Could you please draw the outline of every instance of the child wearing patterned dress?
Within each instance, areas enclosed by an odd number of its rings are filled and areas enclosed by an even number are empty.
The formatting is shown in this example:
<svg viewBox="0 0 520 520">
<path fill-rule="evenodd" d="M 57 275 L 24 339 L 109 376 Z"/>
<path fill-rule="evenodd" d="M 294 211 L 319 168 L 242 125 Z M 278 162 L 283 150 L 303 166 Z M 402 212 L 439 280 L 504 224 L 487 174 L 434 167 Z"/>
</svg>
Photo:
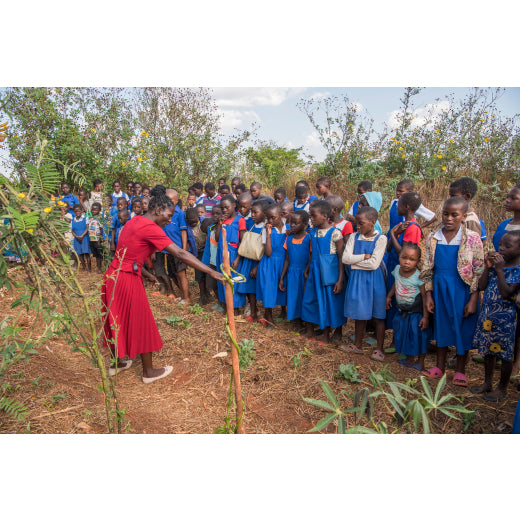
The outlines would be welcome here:
<svg viewBox="0 0 520 520">
<path fill-rule="evenodd" d="M 471 393 L 484 394 L 483 399 L 494 402 L 507 397 L 507 388 L 512 373 L 517 313 L 514 300 L 520 288 L 520 231 L 510 231 L 503 236 L 500 242 L 498 253 L 492 251 L 486 255 L 484 271 L 479 281 L 479 290 L 485 290 L 482 304 L 473 341 L 473 347 L 478 349 L 480 355 L 484 356 L 485 372 L 485 381 L 482 385 L 471 388 Z M 502 360 L 500 380 L 496 389 L 492 390 L 492 379 L 497 357 Z"/>
<path fill-rule="evenodd" d="M 240 259 L 237 271 L 243 275 L 246 279 L 245 283 L 238 284 L 236 291 L 247 296 L 250 307 L 250 315 L 245 318 L 250 322 L 257 321 L 257 304 L 256 300 L 257 282 L 257 274 L 259 261 L 243 257 L 240 257 Z M 251 195 L 247 193 L 239 196 L 239 208 L 243 211 L 247 210 L 247 206 L 244 206 L 246 202 L 249 202 L 249 207 L 250 219 L 253 225 L 246 230 L 252 233 L 262 234 L 265 226 L 265 212 L 269 205 L 266 200 L 254 201 L 252 207 L 249 199 L 242 199 L 243 195 Z"/>
<path fill-rule="evenodd" d="M 417 265 L 421 257 L 421 250 L 416 242 L 403 242 L 399 256 L 399 265 L 395 266 L 392 274 L 394 280 L 386 300 L 387 310 L 395 305 L 397 308 L 394 314 L 392 327 L 394 331 L 395 350 L 402 355 L 406 355 L 406 359 L 398 362 L 406 367 L 415 369 L 420 371 L 424 370 L 424 361 L 430 339 L 429 316 L 426 305 L 424 282 L 419 279 L 420 272 Z M 415 357 L 419 357 L 416 364 Z"/>
<path fill-rule="evenodd" d="M 343 307 L 345 295 L 344 278 L 344 270 L 341 260 L 344 247 L 344 242 L 340 231 L 329 224 L 332 209 L 328 202 L 315 200 L 310 209 L 310 217 L 313 227 L 310 232 L 312 252 L 304 274 L 306 281 L 303 297 L 301 319 L 307 323 L 307 330 L 306 337 L 315 340 L 314 325 L 318 325 L 323 332 L 325 344 L 331 342 L 330 329 L 336 328 L 336 336 L 339 340 L 342 328 L 346 320 L 343 314 Z M 333 255 L 338 258 L 337 277 L 333 270 L 328 271 L 319 257 L 329 257 L 328 261 L 333 269 L 334 267 Z M 325 275 L 332 280 L 324 279 Z"/>
<path fill-rule="evenodd" d="M 261 301 L 264 308 L 264 317 L 258 321 L 267 328 L 272 328 L 273 318 L 272 312 L 279 304 L 282 308 L 282 317 L 286 316 L 287 294 L 279 290 L 279 282 L 285 258 L 285 251 L 284 246 L 286 235 L 286 227 L 282 222 L 280 205 L 274 204 L 270 204 L 265 211 L 267 223 L 265 227 L 262 231 L 262 241 L 265 247 L 264 254 L 258 265 L 256 289 L 256 298 Z"/>
<path fill-rule="evenodd" d="M 371 358 L 378 361 L 384 361 L 383 347 L 385 327 L 386 305 L 386 289 L 382 262 L 388 239 L 374 228 L 378 219 L 378 212 L 372 207 L 360 207 L 356 215 L 357 233 L 350 235 L 343 256 L 343 263 L 352 267 L 346 290 L 344 311 L 345 317 L 355 320 L 355 343 L 340 348 L 345 351 L 362 354 L 361 345 L 367 321 L 373 318 L 376 324 L 376 332 L 377 346 L 372 353 Z"/>
<path fill-rule="evenodd" d="M 468 383 L 465 374 L 467 352 L 473 348 L 472 341 L 477 319 L 478 291 L 478 282 L 484 270 L 484 260 L 483 247 L 479 234 L 468 229 L 464 221 L 468 210 L 468 201 L 460 197 L 452 197 L 445 202 L 442 212 L 442 227 L 431 233 L 426 242 L 426 256 L 421 275 L 421 280 L 425 281 L 426 297 L 428 311 L 434 314 L 434 338 L 437 343 L 437 365 L 422 372 L 430 378 L 439 378 L 443 376 L 446 364 L 446 357 L 449 346 L 456 346 L 456 365 L 453 385 L 466 387 Z"/>
<path fill-rule="evenodd" d="M 309 220 L 309 214 L 303 210 L 298 210 L 290 215 L 290 220 L 291 230 L 285 241 L 284 247 L 286 251 L 285 259 L 279 282 L 279 289 L 283 292 L 287 291 L 287 320 L 294 321 L 296 331 L 301 331 L 303 324 L 301 319 L 302 309 L 302 305 L 305 283 L 304 273 L 309 262 L 311 237 L 307 231 Z"/>
</svg>

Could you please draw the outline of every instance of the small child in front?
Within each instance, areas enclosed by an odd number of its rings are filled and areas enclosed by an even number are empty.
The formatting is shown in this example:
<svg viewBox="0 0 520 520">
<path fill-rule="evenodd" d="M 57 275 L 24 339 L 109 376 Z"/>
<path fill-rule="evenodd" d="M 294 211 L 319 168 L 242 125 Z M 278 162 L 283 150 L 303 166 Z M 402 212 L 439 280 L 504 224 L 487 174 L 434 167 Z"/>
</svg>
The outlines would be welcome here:
<svg viewBox="0 0 520 520">
<path fill-rule="evenodd" d="M 339 230 L 330 225 L 329 221 L 332 210 L 329 202 L 316 200 L 310 208 L 310 217 L 313 227 L 310 232 L 312 252 L 304 274 L 306 281 L 302 304 L 301 319 L 308 323 L 306 337 L 315 340 L 314 325 L 318 325 L 323 332 L 325 344 L 331 342 L 330 329 L 335 328 L 335 339 L 340 340 L 342 327 L 346 320 L 343 314 L 343 308 L 345 293 L 344 282 L 344 269 L 341 262 L 344 246 L 343 238 Z M 337 256 L 337 261 L 332 258 Z"/>
<path fill-rule="evenodd" d="M 258 321 L 267 328 L 272 328 L 273 318 L 272 312 L 278 305 L 282 306 L 282 317 L 286 316 L 287 294 L 279 290 L 279 282 L 285 258 L 285 251 L 284 246 L 286 235 L 286 226 L 282 223 L 281 210 L 279 204 L 270 204 L 265 211 L 267 224 L 262 231 L 262 240 L 265 246 L 264 254 L 259 263 L 257 272 L 256 295 L 257 299 L 261 301 L 264 308 L 264 317 Z"/>
<path fill-rule="evenodd" d="M 83 214 L 82 206 L 79 204 L 74 204 L 73 208 L 74 216 L 71 223 L 72 231 L 74 238 L 74 242 L 73 247 L 79 258 L 81 263 L 82 269 L 91 273 L 91 263 L 90 254 L 91 252 L 89 243 L 88 232 L 89 229 L 87 219 Z"/>
<path fill-rule="evenodd" d="M 510 231 L 503 236 L 500 242 L 498 253 L 492 251 L 486 255 L 484 271 L 479 281 L 479 290 L 485 290 L 482 304 L 473 341 L 473 348 L 478 348 L 480 355 L 484 356 L 485 372 L 485 379 L 484 384 L 470 389 L 473 394 L 484 394 L 483 399 L 494 402 L 507 397 L 507 388 L 512 373 L 515 344 L 515 335 L 517 323 L 517 310 L 513 299 L 520 289 L 520 231 Z M 496 390 L 492 389 L 493 374 L 497 358 L 502 360 L 500 380 Z"/>
<path fill-rule="evenodd" d="M 356 216 L 357 233 L 350 235 L 343 256 L 343 263 L 352 266 L 346 290 L 344 312 L 346 317 L 355 320 L 355 343 L 342 347 L 344 351 L 362 354 L 361 347 L 367 321 L 373 318 L 376 324 L 376 334 L 377 346 L 372 353 L 371 358 L 378 361 L 384 361 L 383 347 L 385 327 L 386 305 L 386 289 L 384 276 L 382 268 L 382 262 L 387 243 L 387 237 L 375 230 L 375 226 L 378 219 L 378 213 L 374 208 L 366 206 L 359 209 Z"/>
<path fill-rule="evenodd" d="M 429 315 L 426 305 L 426 295 L 423 281 L 419 279 L 420 272 L 417 265 L 421 257 L 421 250 L 416 242 L 403 242 L 399 255 L 399 265 L 395 266 L 392 273 L 394 281 L 388 294 L 386 302 L 387 310 L 394 306 L 398 307 L 393 317 L 392 327 L 394 331 L 394 337 L 396 352 L 402 355 L 406 355 L 406 359 L 398 361 L 401 365 L 421 371 L 424 370 L 424 361 L 431 336 L 429 326 Z M 416 363 L 414 358 L 418 358 Z"/>
<path fill-rule="evenodd" d="M 285 259 L 279 282 L 279 289 L 283 292 L 287 291 L 287 320 L 294 322 L 295 328 L 298 332 L 302 331 L 303 325 L 301 318 L 302 312 L 302 302 L 304 293 L 305 281 L 304 273 L 309 263 L 311 239 L 310 235 L 307 231 L 309 221 L 309 217 L 308 213 L 302 210 L 298 210 L 290 215 L 291 230 L 285 241 L 284 247 L 286 251 Z"/>
<path fill-rule="evenodd" d="M 426 257 L 420 278 L 425 282 L 427 307 L 429 312 L 434 314 L 434 338 L 437 343 L 437 365 L 422 373 L 431 378 L 440 378 L 444 375 L 448 346 L 456 346 L 456 370 L 453 380 L 453 385 L 465 387 L 468 385 L 465 371 L 467 352 L 473 348 L 472 341 L 477 319 L 478 294 L 478 282 L 484 270 L 484 258 L 482 242 L 478 234 L 468 229 L 464 221 L 468 210 L 468 201 L 460 197 L 452 197 L 445 202 L 442 212 L 442 227 L 431 233 L 426 242 Z"/>
</svg>

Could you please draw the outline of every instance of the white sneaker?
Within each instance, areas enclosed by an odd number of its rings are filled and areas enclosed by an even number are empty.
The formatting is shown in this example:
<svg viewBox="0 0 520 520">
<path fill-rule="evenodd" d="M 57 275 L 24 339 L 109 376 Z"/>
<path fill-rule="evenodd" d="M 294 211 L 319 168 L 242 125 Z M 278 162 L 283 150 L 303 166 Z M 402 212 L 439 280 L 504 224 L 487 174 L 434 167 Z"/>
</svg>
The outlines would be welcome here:
<svg viewBox="0 0 520 520">
<path fill-rule="evenodd" d="M 142 379 L 143 383 L 147 384 L 152 383 L 158 380 L 166 377 L 171 374 L 173 370 L 173 366 L 165 366 L 164 369 L 164 373 L 158 376 L 148 378 L 143 376 Z"/>
</svg>

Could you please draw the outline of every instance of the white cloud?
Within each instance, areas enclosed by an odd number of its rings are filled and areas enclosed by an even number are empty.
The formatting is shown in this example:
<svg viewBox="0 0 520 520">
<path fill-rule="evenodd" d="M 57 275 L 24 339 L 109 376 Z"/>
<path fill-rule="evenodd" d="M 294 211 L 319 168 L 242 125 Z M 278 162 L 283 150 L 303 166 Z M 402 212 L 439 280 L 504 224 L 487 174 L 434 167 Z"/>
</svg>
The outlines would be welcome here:
<svg viewBox="0 0 520 520">
<path fill-rule="evenodd" d="M 331 93 L 326 91 L 327 92 L 317 92 L 312 95 L 309 99 L 313 100 L 317 100 L 325 98 L 331 96 Z"/>
<path fill-rule="evenodd" d="M 321 147 L 321 143 L 317 132 L 313 132 L 307 136 L 305 140 L 305 146 L 311 147 Z"/>
<path fill-rule="evenodd" d="M 244 126 L 248 126 L 253 123 L 261 120 L 260 116 L 254 111 L 245 111 L 224 109 L 220 111 L 222 117 L 220 121 L 221 127 L 224 131 L 230 130 Z"/>
<path fill-rule="evenodd" d="M 412 111 L 412 116 L 414 117 L 413 124 L 416 126 L 425 126 L 432 127 L 439 118 L 442 113 L 450 110 L 450 105 L 449 101 L 445 100 L 438 103 L 427 104 L 424 107 L 418 108 Z M 391 112 L 387 121 L 388 126 L 393 129 L 397 128 L 400 124 L 400 119 L 404 111 L 400 110 L 395 110 Z"/>
<path fill-rule="evenodd" d="M 242 107 L 265 106 L 278 106 L 290 97 L 295 96 L 306 90 L 306 88 L 296 87 L 239 87 L 237 88 L 229 87 L 212 88 L 217 104 L 221 107 Z"/>
</svg>

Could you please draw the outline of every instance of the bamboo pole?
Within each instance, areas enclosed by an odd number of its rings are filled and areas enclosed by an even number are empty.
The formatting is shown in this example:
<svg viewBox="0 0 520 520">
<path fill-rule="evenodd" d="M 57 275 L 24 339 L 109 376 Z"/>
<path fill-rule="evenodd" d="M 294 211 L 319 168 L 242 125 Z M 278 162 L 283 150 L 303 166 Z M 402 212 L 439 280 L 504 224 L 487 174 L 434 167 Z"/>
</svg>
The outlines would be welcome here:
<svg viewBox="0 0 520 520">
<path fill-rule="evenodd" d="M 235 391 L 237 434 L 244 434 L 243 415 L 243 408 L 241 390 L 240 372 L 239 363 L 239 353 L 232 341 L 231 349 L 232 355 L 233 379 Z M 231 284 L 226 282 L 225 285 L 225 292 L 227 313 L 229 328 L 234 341 L 236 342 L 236 331 L 234 315 L 233 298 L 233 290 Z M 226 233 L 225 227 L 222 227 L 223 255 L 223 267 L 226 274 L 231 277 L 229 252 L 227 244 Z"/>
</svg>

